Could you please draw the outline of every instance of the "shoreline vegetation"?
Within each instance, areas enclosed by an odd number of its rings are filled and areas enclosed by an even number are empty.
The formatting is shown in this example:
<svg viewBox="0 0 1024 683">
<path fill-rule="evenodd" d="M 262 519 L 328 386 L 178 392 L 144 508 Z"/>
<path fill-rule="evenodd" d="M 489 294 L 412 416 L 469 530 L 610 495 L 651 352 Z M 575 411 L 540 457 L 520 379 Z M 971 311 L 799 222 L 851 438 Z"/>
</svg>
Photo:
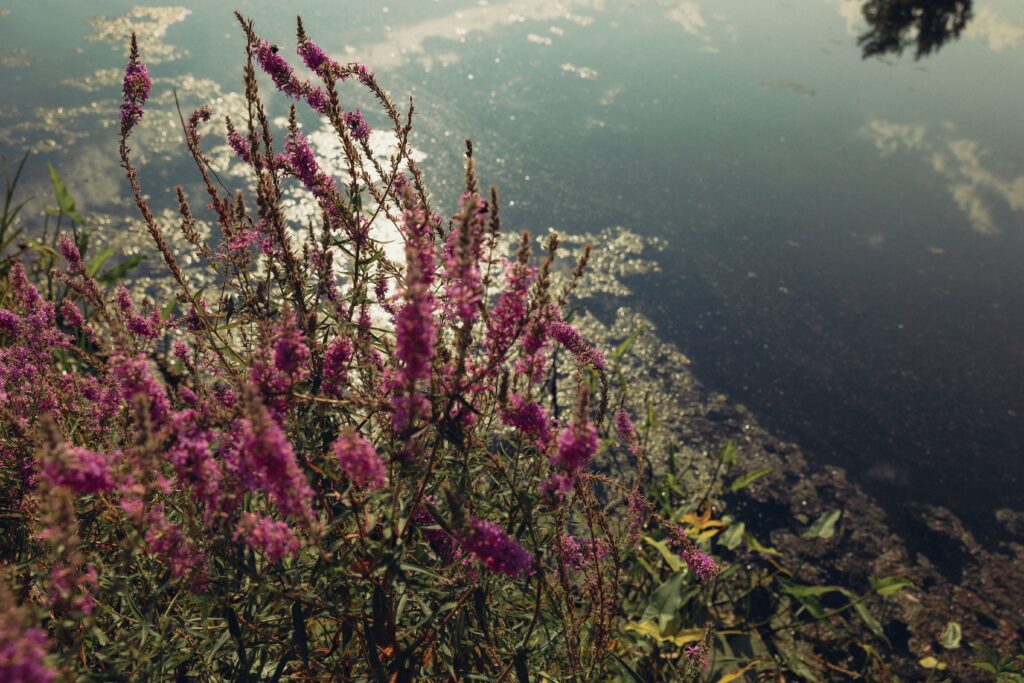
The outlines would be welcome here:
<svg viewBox="0 0 1024 683">
<path fill-rule="evenodd" d="M 438 215 L 408 140 L 415 108 L 395 105 L 366 65 L 335 63 L 299 26 L 296 52 L 314 78 L 303 79 L 278 48 L 238 15 L 246 39 L 246 119 L 222 122 L 206 107 L 181 115 L 185 147 L 196 163 L 208 196 L 191 199 L 178 188 L 179 214 L 173 241 L 149 205 L 128 139 L 145 120 L 152 80 L 133 39 L 120 116 L 122 168 L 175 296 L 153 301 L 124 287 L 142 261 L 90 248 L 90 227 L 55 169 L 50 170 L 57 204 L 41 240 L 20 233 L 14 191 L 21 168 L 8 178 L 0 263 L 0 463 L 3 517 L 0 577 L 0 677 L 13 681 L 98 680 L 624 680 L 1014 680 L 1024 620 L 1018 605 L 1024 582 L 1021 514 L 1001 513 L 1010 540 L 998 549 L 981 547 L 945 509 L 920 512 L 922 528 L 947 557 L 941 563 L 916 552 L 906 539 L 923 530 L 890 528 L 880 508 L 838 468 L 811 469 L 797 446 L 771 437 L 745 409 L 703 389 L 680 352 L 659 339 L 651 322 L 615 301 L 628 295 L 629 275 L 657 265 L 657 243 L 619 228 L 591 236 L 502 237 L 498 193 L 480 188 L 472 145 L 467 141 L 465 191 L 453 216 Z M 295 106 L 308 108 L 332 124 L 347 165 L 338 177 L 324 171 L 298 124 Z M 226 187 L 202 150 L 218 135 L 252 174 L 248 193 Z M 306 222 L 295 225 L 281 211 L 285 184 L 301 186 L 318 208 Z M 268 84 L 295 103 L 283 129 L 268 120 L 262 101 Z M 370 147 L 371 125 L 393 128 L 393 152 L 382 160 Z M 381 112 L 344 109 L 349 87 L 371 91 Z M 213 287 L 190 279 L 197 269 L 213 273 Z M 404 246 L 396 258 L 384 249 L 384 237 Z"/>
</svg>

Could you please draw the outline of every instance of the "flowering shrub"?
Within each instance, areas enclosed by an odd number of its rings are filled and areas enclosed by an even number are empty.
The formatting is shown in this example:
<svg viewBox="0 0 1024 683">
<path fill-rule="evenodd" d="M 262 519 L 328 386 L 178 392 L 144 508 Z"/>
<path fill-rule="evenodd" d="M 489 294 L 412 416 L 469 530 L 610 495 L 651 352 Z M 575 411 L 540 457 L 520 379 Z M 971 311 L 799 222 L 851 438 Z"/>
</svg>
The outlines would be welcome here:
<svg viewBox="0 0 1024 683">
<path fill-rule="evenodd" d="M 182 233 L 217 279 L 217 288 L 198 289 L 178 264 L 147 203 L 129 146 L 153 84 L 133 39 L 125 76 L 119 148 L 122 167 L 146 227 L 177 289 L 176 310 L 140 306 L 123 287 L 110 293 L 92 276 L 74 240 L 60 239 L 62 293 L 55 301 L 41 295 L 21 262 L 13 265 L 0 303 L 0 458 L 4 510 L 0 615 L 0 681 L 45 681 L 59 678 L 166 680 L 313 680 L 514 679 L 603 680 L 624 670 L 619 634 L 627 607 L 622 568 L 653 508 L 639 487 L 644 463 L 641 440 L 624 410 L 609 420 L 606 359 L 562 315 L 585 256 L 562 291 L 553 291 L 552 264 L 558 239 L 549 238 L 544 258 L 535 263 L 526 232 L 513 259 L 502 257 L 498 193 L 481 191 L 468 143 L 464 192 L 451 219 L 436 212 L 409 147 L 413 109 L 402 115 L 364 65 L 335 63 L 298 28 L 298 54 L 321 83 L 302 80 L 281 53 L 238 16 L 247 39 L 245 74 L 247 117 L 240 127 L 226 121 L 226 140 L 255 179 L 255 204 L 222 188 L 210 169 L 198 128 L 214 114 L 205 106 L 187 117 L 183 137 L 202 179 L 221 242 L 213 246 L 199 238 L 190 198 L 178 188 Z M 347 172 L 338 179 L 325 173 L 297 124 L 296 107 L 309 107 L 332 126 L 344 149 Z M 350 80 L 374 94 L 397 143 L 389 160 L 380 163 L 369 148 L 370 125 L 362 112 L 343 108 L 342 88 Z M 300 182 L 321 210 L 316 225 L 290 225 L 282 211 L 282 187 Z M 281 145 L 260 97 L 257 68 L 294 104 Z M 566 349 L 576 403 L 567 418 L 553 409 L 554 355 Z M 694 575 L 710 580 L 718 567 L 681 529 L 667 536 Z M 624 482 L 594 469 L 594 461 L 608 448 L 630 454 L 634 474 Z M 382 249 L 388 225 L 404 240 L 404 261 L 392 262 Z M 707 636 L 688 656 L 706 663 Z"/>
</svg>

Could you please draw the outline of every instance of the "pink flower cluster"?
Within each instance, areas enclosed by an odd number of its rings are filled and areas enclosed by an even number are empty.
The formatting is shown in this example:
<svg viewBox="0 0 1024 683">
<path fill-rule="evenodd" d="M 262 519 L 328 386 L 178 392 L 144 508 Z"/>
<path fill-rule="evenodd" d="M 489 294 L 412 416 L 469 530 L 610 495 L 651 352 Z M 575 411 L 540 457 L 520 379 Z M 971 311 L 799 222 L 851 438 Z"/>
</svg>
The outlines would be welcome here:
<svg viewBox="0 0 1024 683">
<path fill-rule="evenodd" d="M 590 346 L 573 326 L 559 320 L 549 323 L 548 331 L 551 337 L 557 341 L 575 356 L 580 365 L 590 365 L 599 370 L 604 370 L 606 366 L 604 356 L 601 351 Z"/>
<path fill-rule="evenodd" d="M 352 428 L 341 433 L 334 443 L 333 449 L 342 469 L 354 486 L 361 488 L 381 488 L 387 486 L 388 480 L 385 466 L 370 442 Z"/>
<path fill-rule="evenodd" d="M 471 518 L 467 530 L 459 537 L 463 547 L 470 552 L 489 570 L 512 577 L 525 577 L 532 573 L 533 558 L 517 541 L 509 536 L 497 524 L 479 519 Z"/>
<path fill-rule="evenodd" d="M 66 487 L 78 494 L 88 494 L 111 491 L 115 487 L 109 465 L 109 459 L 105 454 L 96 452 L 83 447 L 74 447 L 43 460 L 40 473 L 53 485 Z"/>
<path fill-rule="evenodd" d="M 133 33 L 131 55 L 125 71 L 123 82 L 123 101 L 120 111 L 122 130 L 126 133 L 132 129 L 143 116 L 143 107 L 148 97 L 152 84 L 152 79 L 146 65 L 139 60 L 135 37 Z"/>
<path fill-rule="evenodd" d="M 243 541 L 248 547 L 263 551 L 270 562 L 275 563 L 285 557 L 297 557 L 300 549 L 300 543 L 295 533 L 287 523 L 279 521 L 275 521 L 268 517 L 255 515 L 250 513 L 243 513 L 236 528 L 235 539 Z"/>
<path fill-rule="evenodd" d="M 577 419 L 559 433 L 556 452 L 550 458 L 551 465 L 556 469 L 544 486 L 544 490 L 552 493 L 563 494 L 571 490 L 575 482 L 578 472 L 586 467 L 597 452 L 598 440 L 596 426 L 588 419 Z"/>
<path fill-rule="evenodd" d="M 325 92 L 321 88 L 312 86 L 308 82 L 299 80 L 288 63 L 268 41 L 264 40 L 251 47 L 252 52 L 260 66 L 271 78 L 278 90 L 295 99 L 305 100 L 311 108 L 320 113 L 324 113 L 327 107 L 328 99 Z"/>
<path fill-rule="evenodd" d="M 348 365 L 352 358 L 354 349 L 352 342 L 348 338 L 339 336 L 331 341 L 324 352 L 322 378 L 322 389 L 325 394 L 335 397 L 340 396 L 348 378 Z"/>
<path fill-rule="evenodd" d="M 57 680 L 57 673 L 45 663 L 49 642 L 45 631 L 38 628 L 19 629 L 12 619 L 13 615 L 1 614 L 0 620 L 7 623 L 0 625 L 0 681 L 7 683 L 52 683 Z"/>
<path fill-rule="evenodd" d="M 554 422 L 547 414 L 542 406 L 535 402 L 528 402 L 519 396 L 514 394 L 509 396 L 507 406 L 502 411 L 500 417 L 503 424 L 517 429 L 530 439 L 533 445 L 542 453 L 546 452 L 553 439 L 552 428 Z"/>
</svg>

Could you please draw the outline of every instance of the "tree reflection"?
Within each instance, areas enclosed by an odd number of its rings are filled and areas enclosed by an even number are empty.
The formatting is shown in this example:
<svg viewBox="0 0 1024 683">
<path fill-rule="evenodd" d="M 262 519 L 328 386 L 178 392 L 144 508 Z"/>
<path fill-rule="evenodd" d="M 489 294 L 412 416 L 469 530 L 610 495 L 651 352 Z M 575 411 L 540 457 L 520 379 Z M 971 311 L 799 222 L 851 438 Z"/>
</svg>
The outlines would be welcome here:
<svg viewBox="0 0 1024 683">
<path fill-rule="evenodd" d="M 972 16 L 972 0 L 868 0 L 863 6 L 863 14 L 870 28 L 857 39 L 865 58 L 890 53 L 901 54 L 906 47 L 914 46 L 916 60 L 942 47 L 948 40 L 957 38 Z"/>
</svg>

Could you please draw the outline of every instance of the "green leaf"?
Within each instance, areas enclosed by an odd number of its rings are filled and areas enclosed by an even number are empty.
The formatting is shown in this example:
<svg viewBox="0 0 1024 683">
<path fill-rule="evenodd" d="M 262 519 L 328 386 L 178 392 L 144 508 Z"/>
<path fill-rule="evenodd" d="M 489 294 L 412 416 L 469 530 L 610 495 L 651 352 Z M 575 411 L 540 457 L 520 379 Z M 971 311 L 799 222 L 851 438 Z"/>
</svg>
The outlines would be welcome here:
<svg viewBox="0 0 1024 683">
<path fill-rule="evenodd" d="M 885 639 L 884 629 L 871 613 L 867 605 L 861 599 L 851 599 L 851 603 L 861 619 L 876 637 Z"/>
<path fill-rule="evenodd" d="M 113 247 L 109 247 L 92 257 L 88 262 L 86 266 L 87 273 L 92 276 L 96 275 L 102 266 L 109 258 L 115 254 L 115 250 Z"/>
<path fill-rule="evenodd" d="M 815 597 L 833 592 L 844 592 L 843 588 L 836 586 L 808 586 L 796 584 L 780 578 L 780 583 L 782 591 L 799 599 L 803 597 Z"/>
<path fill-rule="evenodd" d="M 801 535 L 805 538 L 817 538 L 828 539 L 833 537 L 835 533 L 835 525 L 841 515 L 841 511 L 837 509 L 825 513 L 806 531 Z"/>
<path fill-rule="evenodd" d="M 732 465 L 737 462 L 738 448 L 734 442 L 728 441 L 717 454 L 718 459 L 724 464 L 728 465 Z"/>
<path fill-rule="evenodd" d="M 682 588 L 686 573 L 685 571 L 678 571 L 656 589 L 649 599 L 648 604 L 641 618 L 643 620 L 657 620 L 659 632 L 664 633 L 668 624 L 682 607 L 684 603 L 684 592 Z"/>
<path fill-rule="evenodd" d="M 624 355 L 635 342 L 642 330 L 638 327 L 621 343 L 616 348 L 610 355 L 610 358 L 614 360 L 619 358 Z"/>
<path fill-rule="evenodd" d="M 740 476 L 731 483 L 729 487 L 729 492 L 736 492 L 745 488 L 758 479 L 772 472 L 772 466 L 766 466 L 752 471 Z"/>
<path fill-rule="evenodd" d="M 940 638 L 940 642 L 943 647 L 947 649 L 956 649 L 960 647 L 962 633 L 960 625 L 954 621 L 947 622 L 947 624 Z"/>
<path fill-rule="evenodd" d="M 48 164 L 49 174 L 54 190 L 60 212 L 67 216 L 76 223 L 84 223 L 85 219 L 76 211 L 75 201 L 68 192 L 65 183 L 60 177 L 52 164 Z"/>
<path fill-rule="evenodd" d="M 894 576 L 878 578 L 871 577 L 870 582 L 873 590 L 879 595 L 883 597 L 888 597 L 896 594 L 905 588 L 914 586 L 912 582 L 901 577 Z"/>
<path fill-rule="evenodd" d="M 116 266 L 108 270 L 97 278 L 101 282 L 105 284 L 114 284 L 126 277 L 128 273 L 142 262 L 146 257 L 143 255 L 137 255 L 128 258 Z"/>
<path fill-rule="evenodd" d="M 781 553 L 775 549 L 761 544 L 752 534 L 746 533 L 743 538 L 749 548 L 760 554 L 768 556 L 781 556 Z"/>
<path fill-rule="evenodd" d="M 647 683 L 635 670 L 618 655 L 614 653 L 611 654 L 621 667 L 629 676 L 634 683 Z"/>
<path fill-rule="evenodd" d="M 730 525 L 720 536 L 718 543 L 731 550 L 737 548 L 742 542 L 745 529 L 745 524 L 742 522 L 737 522 Z"/>
</svg>

